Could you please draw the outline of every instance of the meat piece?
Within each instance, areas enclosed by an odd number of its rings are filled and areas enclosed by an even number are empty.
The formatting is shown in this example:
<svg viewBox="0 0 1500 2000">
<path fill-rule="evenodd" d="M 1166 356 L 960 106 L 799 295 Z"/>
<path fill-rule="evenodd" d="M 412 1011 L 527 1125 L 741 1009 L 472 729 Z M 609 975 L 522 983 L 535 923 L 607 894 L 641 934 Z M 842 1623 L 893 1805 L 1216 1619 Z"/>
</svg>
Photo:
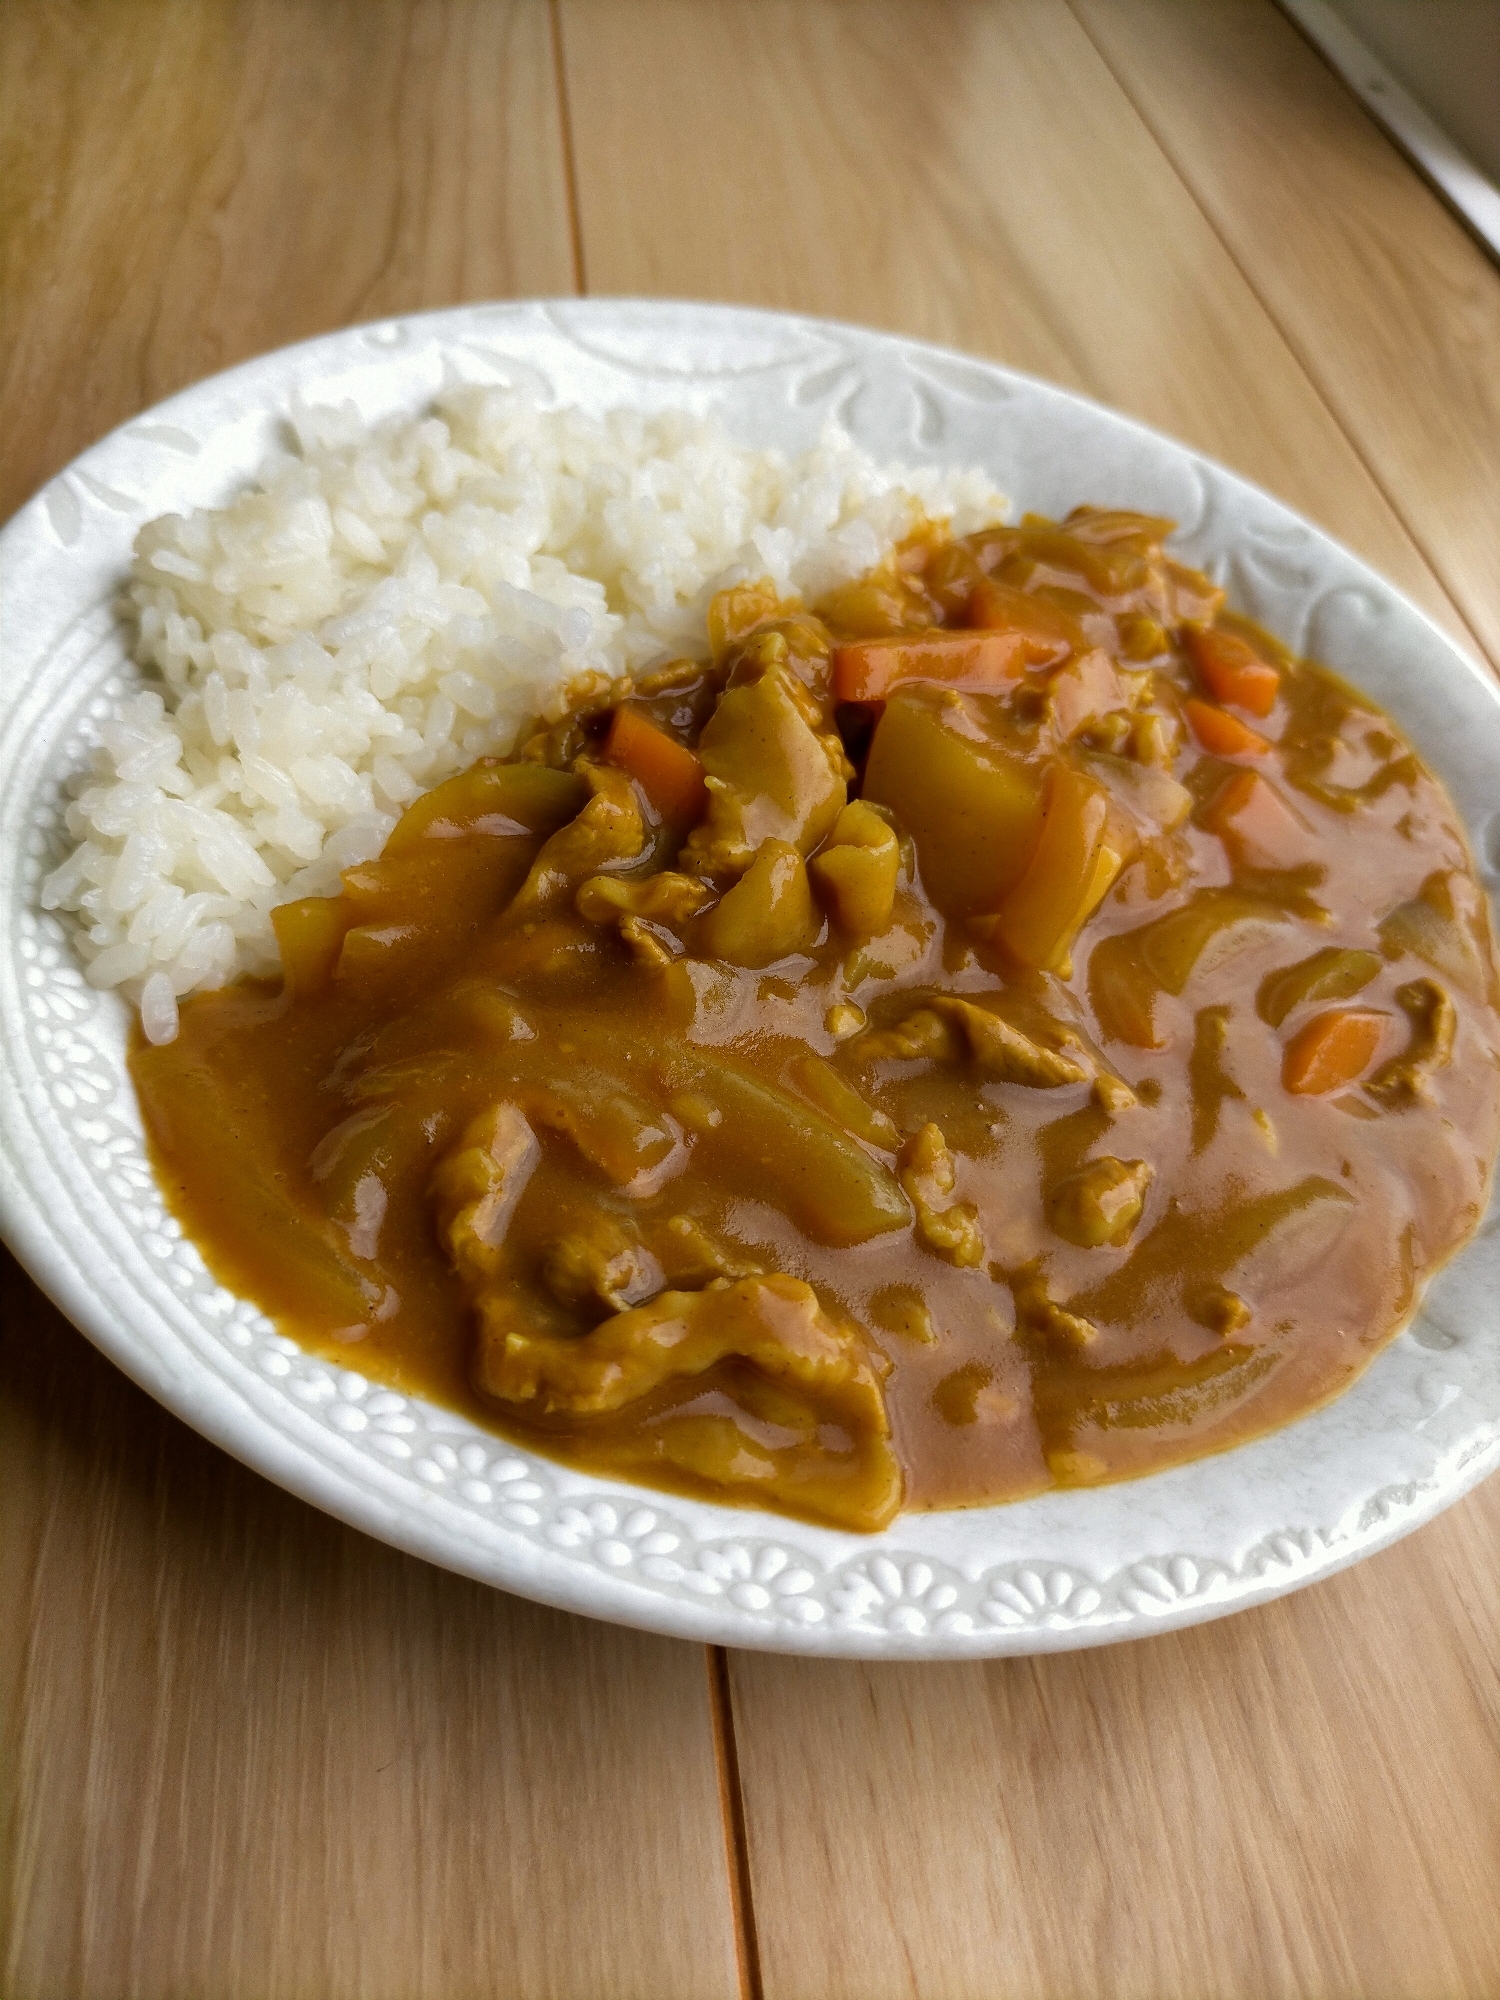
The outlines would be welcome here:
<svg viewBox="0 0 1500 2000">
<path fill-rule="evenodd" d="M 1139 1222 L 1154 1170 L 1143 1160 L 1123 1161 L 1108 1155 L 1091 1161 L 1059 1181 L 1050 1191 L 1047 1200 L 1048 1223 L 1055 1233 L 1079 1247 L 1118 1247 L 1127 1241 Z"/>
<path fill-rule="evenodd" d="M 1043 1339 L 1049 1344 L 1065 1351 L 1087 1349 L 1099 1336 L 1092 1321 L 1051 1300 L 1042 1273 L 1034 1266 L 1014 1274 L 1010 1281 L 1017 1314 L 1018 1332 Z"/>
<path fill-rule="evenodd" d="M 547 839 L 507 912 L 512 921 L 532 921 L 568 898 L 589 877 L 608 864 L 639 858 L 646 846 L 646 829 L 636 788 L 625 771 L 580 757 L 573 768 L 588 786 L 591 796 L 577 816 Z"/>
<path fill-rule="evenodd" d="M 855 1326 L 824 1311 L 811 1287 L 796 1278 L 768 1274 L 702 1292 L 666 1291 L 649 1303 L 611 1317 L 585 1335 L 569 1337 L 539 1331 L 509 1286 L 488 1289 L 477 1300 L 481 1328 L 475 1380 L 482 1393 L 535 1420 L 586 1419 L 617 1415 L 677 1382 L 690 1382 L 725 1363 L 765 1385 L 804 1436 L 794 1446 L 713 1457 L 710 1478 L 723 1485 L 752 1482 L 763 1491 L 769 1477 L 800 1488 L 800 1498 L 843 1526 L 868 1528 L 885 1525 L 900 1505 L 902 1482 L 882 1386 L 890 1367 Z M 670 1414 L 661 1427 L 671 1455 L 692 1469 L 693 1418 L 676 1419 L 685 1436 L 674 1449 Z M 850 1450 L 829 1449 L 821 1440 L 828 1426 L 845 1433 Z"/>
<path fill-rule="evenodd" d="M 716 1291 L 669 1291 L 573 1340 L 535 1334 L 513 1323 L 505 1305 L 479 1301 L 484 1334 L 478 1376 L 484 1392 L 510 1404 L 533 1404 L 540 1415 L 602 1415 L 619 1411 L 673 1379 L 700 1375 L 731 1356 L 748 1362 L 779 1380 L 796 1383 L 821 1403 L 831 1421 L 853 1421 L 869 1436 L 889 1435 L 880 1382 L 889 1365 L 877 1362 L 851 1324 L 833 1320 L 820 1306 L 811 1287 L 796 1278 L 772 1275 L 748 1278 Z"/>
<path fill-rule="evenodd" d="M 1068 1029 L 1056 1029 L 1057 1047 L 1046 1047 L 998 1015 L 955 996 L 937 995 L 927 1000 L 892 1029 L 867 1035 L 859 1045 L 861 1053 L 879 1057 L 950 1059 L 966 1055 L 984 1074 L 1001 1081 L 1046 1088 L 1089 1081 L 1095 1070 L 1077 1038 Z"/>
<path fill-rule="evenodd" d="M 659 1254 L 669 1286 L 678 1290 L 704 1288 L 762 1274 L 761 1267 L 753 1262 L 737 1256 L 716 1243 L 694 1218 L 681 1214 L 669 1218 L 665 1226 L 665 1240 L 658 1243 Z"/>
<path fill-rule="evenodd" d="M 916 1008 L 888 1029 L 868 1031 L 856 1044 L 858 1054 L 876 1060 L 953 1060 L 960 1052 L 960 1041 L 950 1024 L 931 1006 Z"/>
<path fill-rule="evenodd" d="M 592 876 L 583 883 L 575 898 L 575 908 L 586 921 L 605 924 L 623 916 L 641 917 L 657 923 L 680 924 L 699 911 L 711 896 L 711 892 L 700 879 L 672 871 L 665 871 L 642 880 L 629 880 L 607 875 Z"/>
<path fill-rule="evenodd" d="M 599 1306 L 611 1313 L 622 1313 L 661 1291 L 664 1282 L 661 1267 L 640 1240 L 639 1235 L 614 1216 L 596 1212 L 548 1244 L 542 1253 L 542 1280 L 560 1305 L 597 1316 Z"/>
<path fill-rule="evenodd" d="M 966 1202 L 943 1204 L 956 1186 L 956 1170 L 943 1133 L 935 1123 L 929 1122 L 902 1147 L 899 1157 L 899 1179 L 915 1211 L 915 1230 L 919 1241 L 944 1260 L 960 1268 L 973 1268 L 983 1261 L 984 1242 L 975 1206 Z"/>
<path fill-rule="evenodd" d="M 614 923 L 633 956 L 642 964 L 656 966 L 669 962 L 681 952 L 680 927 L 710 899 L 711 891 L 700 880 L 668 870 L 639 881 L 605 875 L 595 875 L 585 881 L 575 897 L 575 910 L 588 922 L 600 924 Z"/>
<path fill-rule="evenodd" d="M 1230 1339 L 1249 1324 L 1253 1316 L 1252 1308 L 1241 1295 L 1217 1282 L 1207 1282 L 1190 1292 L 1185 1300 L 1190 1317 L 1197 1323 L 1224 1339 Z"/>
<path fill-rule="evenodd" d="M 1371 1096 L 1393 1108 L 1413 1103 L 1428 1094 L 1430 1075 L 1450 1062 L 1457 1023 L 1456 1010 L 1447 993 L 1431 979 L 1421 979 L 1400 987 L 1394 996 L 1411 1023 L 1411 1035 L 1405 1051 L 1383 1064 L 1364 1087 Z"/>
<path fill-rule="evenodd" d="M 540 1144 L 517 1106 L 501 1102 L 478 1116 L 466 1130 L 458 1148 L 441 1161 L 430 1180 L 429 1193 L 438 1234 L 461 1277 L 472 1286 L 492 1281 L 499 1275 L 506 1231 L 515 1207 L 541 1157 Z"/>
</svg>

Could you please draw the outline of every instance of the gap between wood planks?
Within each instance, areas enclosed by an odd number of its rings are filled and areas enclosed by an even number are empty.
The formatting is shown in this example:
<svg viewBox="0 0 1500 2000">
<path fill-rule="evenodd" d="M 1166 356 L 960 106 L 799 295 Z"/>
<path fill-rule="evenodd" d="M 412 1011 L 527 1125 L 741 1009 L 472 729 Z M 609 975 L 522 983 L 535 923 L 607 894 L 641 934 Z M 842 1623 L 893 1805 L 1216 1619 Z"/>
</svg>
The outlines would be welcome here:
<svg viewBox="0 0 1500 2000">
<path fill-rule="evenodd" d="M 547 0 L 554 70 L 558 95 L 560 129 L 574 284 L 579 295 L 587 295 L 587 285 L 570 98 L 567 80 L 566 55 L 560 0 Z"/>
<path fill-rule="evenodd" d="M 1295 363 L 1391 511 L 1422 556 L 1478 659 L 1500 672 L 1500 663 L 1487 652 L 1431 557 L 1429 546 L 1369 457 L 1360 440 L 1325 393 L 1292 331 L 1251 275 L 1234 242 L 1202 198 L 1189 171 L 1076 6 L 1067 0 L 1068 10 L 1130 109 L 1284 342 Z M 744 2000 L 764 2000 L 764 1986 L 753 1898 L 752 1870 L 737 1741 L 728 1652 L 711 1645 L 704 1652 L 740 1984 Z M 566 38 L 560 0 L 547 0 L 558 100 L 573 277 L 579 296 L 589 296 L 573 116 L 569 89 Z"/>
<path fill-rule="evenodd" d="M 727 1648 L 709 1645 L 705 1649 L 715 1750 L 720 1790 L 741 1986 L 744 2000 L 763 2000 L 764 1991 L 755 1918 L 745 1813 L 735 1733 Z"/>
<path fill-rule="evenodd" d="M 743 2000 L 763 2000 L 764 1992 L 755 1922 L 744 1803 L 735 1733 L 727 1650 L 720 1646 L 704 1646 L 704 1654 L 739 1978 Z M 588 293 L 564 34 L 559 0 L 547 0 L 558 101 L 574 286 L 581 297 Z"/>
<path fill-rule="evenodd" d="M 1472 648 L 1475 659 L 1500 678 L 1500 660 L 1484 647 L 1463 607 L 1450 588 L 1424 534 L 1411 518 L 1352 428 L 1323 389 L 1292 330 L 1257 283 L 1231 237 L 1219 226 L 1210 206 L 1201 199 L 1191 175 L 1123 73 L 1111 59 L 1109 50 L 1093 31 L 1085 14 L 1070 0 L 1064 3 L 1139 121 L 1289 350 L 1297 365 L 1389 508 L 1421 555 L 1437 586 L 1441 589 Z M 1413 174 L 1414 170 L 1315 42 L 1303 36 L 1370 126 Z M 1277 24 L 1300 34 L 1297 24 L 1276 10 Z"/>
</svg>

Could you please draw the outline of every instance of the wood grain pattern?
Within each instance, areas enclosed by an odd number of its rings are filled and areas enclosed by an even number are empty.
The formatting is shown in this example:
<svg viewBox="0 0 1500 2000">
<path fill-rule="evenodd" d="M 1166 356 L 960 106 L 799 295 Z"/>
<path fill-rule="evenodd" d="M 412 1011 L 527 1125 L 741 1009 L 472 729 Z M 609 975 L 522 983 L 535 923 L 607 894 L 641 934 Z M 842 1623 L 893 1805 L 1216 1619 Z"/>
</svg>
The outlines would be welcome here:
<svg viewBox="0 0 1500 2000">
<path fill-rule="evenodd" d="M 1387 495 L 1392 499 L 1436 572 L 1500 670 L 1500 273 L 1290 23 L 1259 0 L 1217 0 L 1213 6 L 1184 8 L 1175 0 L 1073 0 L 1074 8 Z"/>
<path fill-rule="evenodd" d="M 828 1667 L 736 1654 L 733 1681 L 765 1992 L 777 2000 L 882 2000 L 904 1994 L 955 2000 L 1283 2000 L 1486 2000 L 1500 1990 L 1500 1783 L 1500 1597 L 1493 1584 L 1500 1484 L 1493 1482 L 1415 1537 L 1303 1594 L 1208 1627 L 1091 1653 L 954 1668 Z"/>
<path fill-rule="evenodd" d="M 729 1867 L 704 1650 L 598 1626 L 488 1592 L 380 1547 L 281 1494 L 194 1437 L 126 1383 L 0 1258 L 0 1993 L 8 2000 L 198 2000 L 232 1995 L 401 2000 L 428 1995 L 728 1995 L 739 1990 Z M 550 18 L 544 0 L 505 4 L 14 4 L 0 55 L 0 273 L 8 321 L 0 400 L 2 514 L 96 435 L 189 380 L 262 349 L 359 318 L 494 295 L 571 291 L 573 270 Z"/>
<path fill-rule="evenodd" d="M 1500 1990 L 1500 1915 L 1491 1884 L 1500 1842 L 1500 1596 L 1492 1581 L 1500 1492 L 1495 1482 L 1410 1542 L 1298 1599 L 1179 1637 L 1064 1659 L 955 1669 L 842 1667 L 736 1654 L 730 1662 L 753 1905 L 764 1990 L 774 2000 L 1110 1995 L 1133 2000 L 1478 1996 Z M 657 0 L 620 14 L 600 0 L 564 0 L 566 75 L 577 127 L 583 256 L 592 286 L 718 295 L 872 321 L 1000 355 L 1133 409 L 1275 487 L 1464 630 L 1363 455 L 1366 413 L 1332 412 L 1273 310 L 1263 303 L 1073 17 L 1062 5 L 693 5 Z M 1436 253 L 1417 229 L 1394 275 L 1370 267 L 1348 317 L 1357 328 Z M 1313 256 L 1284 214 L 1263 255 Z M 644 105 L 655 143 L 631 156 L 626 121 Z M 1429 546 L 1447 517 L 1422 516 Z M 1171 9 L 1152 28 L 1172 38 Z"/>
<path fill-rule="evenodd" d="M 243 0 L 111 0 L 9 0 L 0 55 L 0 287 L 9 320 L 0 376 L 5 425 L 0 518 L 64 462 L 119 421 L 190 382 L 266 349 L 360 320 L 479 298 L 570 293 L 575 288 L 550 20 L 545 0 Z"/>
<path fill-rule="evenodd" d="M 0 1269 L 0 2000 L 201 1996 L 708 1995 L 1165 2000 L 1487 2000 L 1500 1990 L 1500 1481 L 1380 1558 L 1286 1602 L 1184 1635 L 1046 1661 L 910 1670 L 721 1656 L 715 1705 L 701 1650 L 590 1625 L 478 1589 L 345 1531 L 235 1466 L 135 1392 L 5 1264 Z M 9 0 L 0 52 L 0 515 L 107 427 L 211 368 L 347 321 L 474 297 L 572 290 L 576 261 L 592 290 L 740 298 L 892 326 L 996 355 L 1129 408 L 1249 472 L 1358 548 L 1462 636 L 1495 633 L 1485 574 L 1493 294 L 1454 248 L 1453 225 L 1357 110 L 1301 59 L 1264 0 L 796 0 L 400 0 Z M 735 1892 L 753 1929 L 737 1966 Z"/>
<path fill-rule="evenodd" d="M 0 1600 L 6 1608 L 0 1659 L 0 1990 L 8 2000 L 202 2000 L 202 1996 L 308 1995 L 310 2000 L 454 2000 L 454 1996 L 602 1994 L 684 2000 L 739 1992 L 704 1651 L 535 1607 L 397 1554 L 291 1499 L 194 1436 L 120 1378 L 5 1260 L 0 1367 Z"/>
<path fill-rule="evenodd" d="M 726 298 L 865 321 L 989 354 L 1111 402 L 1227 461 L 1337 533 L 1474 648 L 1460 616 L 1301 365 L 1063 0 L 660 0 L 562 0 L 568 90 L 574 113 L 583 258 L 591 291 Z"/>
</svg>

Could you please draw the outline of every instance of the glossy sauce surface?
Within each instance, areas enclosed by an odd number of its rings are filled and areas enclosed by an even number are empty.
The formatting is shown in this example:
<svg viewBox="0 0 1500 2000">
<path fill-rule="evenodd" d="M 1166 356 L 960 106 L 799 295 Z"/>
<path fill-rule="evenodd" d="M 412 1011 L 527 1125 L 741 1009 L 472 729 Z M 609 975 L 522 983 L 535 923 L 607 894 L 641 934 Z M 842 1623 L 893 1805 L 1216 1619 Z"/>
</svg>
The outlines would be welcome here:
<svg viewBox="0 0 1500 2000">
<path fill-rule="evenodd" d="M 584 1466 L 870 1529 L 902 1506 L 970 1505 L 1150 1470 L 1257 1435 L 1337 1393 L 1406 1317 L 1418 1281 L 1477 1225 L 1500 1129 L 1500 978 L 1456 814 L 1390 722 L 1338 681 L 1223 611 L 1219 592 L 1163 554 L 1169 523 L 1084 510 L 951 542 L 935 529 L 810 615 L 749 587 L 714 601 L 702 659 L 577 695 L 568 713 L 415 804 L 377 862 L 346 872 L 344 896 L 278 912 L 287 988 L 248 983 L 186 1004 L 178 1041 L 132 1055 L 159 1177 L 216 1272 L 301 1340 Z"/>
</svg>

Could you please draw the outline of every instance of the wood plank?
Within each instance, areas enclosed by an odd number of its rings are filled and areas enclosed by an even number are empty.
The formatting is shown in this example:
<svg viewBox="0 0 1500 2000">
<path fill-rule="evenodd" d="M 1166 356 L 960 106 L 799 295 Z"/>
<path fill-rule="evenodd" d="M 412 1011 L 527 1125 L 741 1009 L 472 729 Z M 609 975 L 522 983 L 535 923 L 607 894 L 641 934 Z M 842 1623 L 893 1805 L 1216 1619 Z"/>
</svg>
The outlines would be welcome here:
<svg viewBox="0 0 1500 2000">
<path fill-rule="evenodd" d="M 728 1996 L 739 1991 L 704 1650 L 532 1606 L 398 1554 L 302 1505 L 205 1444 L 122 1379 L 4 1259 L 0 1411 L 0 1992 L 111 2000 L 314 1994 L 333 2000 L 449 2000 L 468 1995 Z"/>
<path fill-rule="evenodd" d="M 1500 272 L 1295 28 L 1263 0 L 1219 0 L 1185 9 L 1174 0 L 1073 0 L 1074 10 L 1188 185 L 1496 665 L 1500 669 Z"/>
<path fill-rule="evenodd" d="M 731 1655 L 734 1715 L 758 1949 L 767 1996 L 971 1995 L 1312 1996 L 1482 1995 L 1500 1987 L 1500 1920 L 1488 1883 L 1500 1833 L 1500 1598 L 1490 1585 L 1500 1490 L 1494 1482 L 1405 1545 L 1296 1599 L 1188 1634 L 1086 1655 L 967 1668 L 867 1668 Z M 563 0 L 565 72 L 576 128 L 583 263 L 593 290 L 729 297 L 882 324 L 997 355 L 1115 402 L 1223 457 L 1321 520 L 1461 633 L 1466 630 L 1349 435 L 1070 14 L 1037 0 L 1000 6 L 648 0 L 625 11 L 600 0 Z"/>
<path fill-rule="evenodd" d="M 575 131 L 583 259 L 590 291 L 716 297 L 861 320 L 992 355 L 1113 403 L 1221 458 L 1330 528 L 1474 648 L 1474 640 L 1339 424 L 1062 0 L 1011 0 L 1004 7 L 938 0 L 687 0 L 562 0 L 567 84 Z"/>
<path fill-rule="evenodd" d="M 1500 1597 L 1493 1584 L 1500 1483 L 1493 1481 L 1413 1538 L 1312 1590 L 1213 1626 L 1088 1653 L 960 1667 L 823 1666 L 735 1653 L 732 1676 L 765 1992 L 776 2000 L 858 2000 L 940 1994 L 947 2000 L 1043 2000 L 1076 1993 L 1097 2000 L 1434 2000 L 1482 2000 L 1500 1991 L 1500 1901 L 1493 1892 L 1500 1837 Z"/>
<path fill-rule="evenodd" d="M 532 1608 L 394 1554 L 288 1498 L 205 1445 L 126 1383 L 0 1258 L 0 1992 L 153 1999 L 286 1993 L 408 2000 L 417 1995 L 730 1995 L 740 1984 L 705 1652 Z M 572 290 L 573 268 L 550 17 L 544 0 L 401 0 L 90 5 L 13 0 L 0 53 L 0 276 L 8 317 L 0 392 L 2 514 L 95 436 L 186 381 L 268 347 L 355 319 L 484 296 Z"/>
<path fill-rule="evenodd" d="M 269 0 L 223 5 L 140 0 L 103 8 L 76 0 L 11 0 L 0 58 L 0 291 L 7 303 L 7 338 L 0 356 L 0 407 L 6 413 L 0 519 L 97 435 L 185 384 L 261 351 L 355 321 L 476 298 L 572 292 L 574 276 L 550 22 L 545 0 L 322 0 L 315 13 Z"/>
</svg>

